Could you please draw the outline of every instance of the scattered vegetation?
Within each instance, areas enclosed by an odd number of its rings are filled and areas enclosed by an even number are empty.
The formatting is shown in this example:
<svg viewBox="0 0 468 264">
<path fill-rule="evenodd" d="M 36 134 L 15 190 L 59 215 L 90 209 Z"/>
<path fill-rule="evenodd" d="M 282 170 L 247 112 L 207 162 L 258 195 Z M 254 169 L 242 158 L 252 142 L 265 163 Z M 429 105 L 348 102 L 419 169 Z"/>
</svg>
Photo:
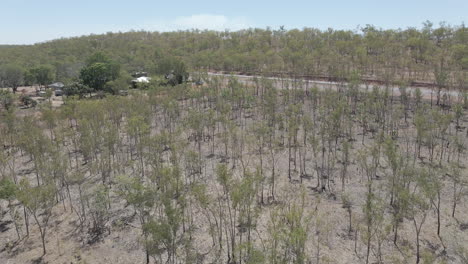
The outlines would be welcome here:
<svg viewBox="0 0 468 264">
<path fill-rule="evenodd" d="M 348 31 L 290 30 L 248 30 L 236 32 L 191 31 L 171 33 L 134 32 L 67 39 L 25 47 L 0 46 L 0 62 L 13 60 L 10 54 L 18 55 L 14 69 L 32 66 L 30 70 L 21 70 L 24 80 L 43 86 L 53 77 L 72 80 L 64 89 L 66 96 L 64 106 L 41 105 L 35 109 L 18 109 L 13 92 L 0 92 L 0 232 L 13 241 L 0 248 L 0 256 L 16 259 L 32 245 L 42 249 L 37 256 L 45 258 L 60 251 L 57 241 L 72 241 L 74 250 L 91 250 L 86 245 L 100 246 L 112 238 L 120 253 L 137 252 L 129 262 L 170 263 L 383 263 L 389 260 L 395 263 L 463 263 L 467 258 L 466 206 L 468 175 L 466 171 L 468 127 L 465 60 L 466 30 L 463 26 L 453 28 L 443 25 L 436 30 L 428 22 L 422 30 L 379 30 L 367 25 L 360 34 Z M 160 76 L 170 71 L 169 86 L 155 81 L 146 88 L 130 92 L 128 97 L 117 94 L 129 84 L 128 72 L 137 71 L 140 66 Z M 325 89 L 299 79 L 305 75 L 324 75 L 338 81 L 333 89 Z M 263 73 L 248 80 L 231 77 L 206 75 L 206 69 Z M 410 87 L 411 79 L 435 83 L 436 101 L 427 95 L 427 90 Z M 205 83 L 196 86 L 186 82 L 188 69 L 202 76 Z M 28 66 L 20 54 L 38 50 Z M 66 237 L 59 231 L 65 226 L 72 226 Z M 367 79 L 373 75 L 381 85 L 372 85 Z M 78 51 L 91 56 L 85 61 L 76 55 Z M 55 66 L 35 65 L 34 61 L 46 61 Z M 103 92 L 108 95 L 101 98 L 87 95 Z M 26 106 L 29 99 L 22 95 L 21 102 Z"/>
</svg>

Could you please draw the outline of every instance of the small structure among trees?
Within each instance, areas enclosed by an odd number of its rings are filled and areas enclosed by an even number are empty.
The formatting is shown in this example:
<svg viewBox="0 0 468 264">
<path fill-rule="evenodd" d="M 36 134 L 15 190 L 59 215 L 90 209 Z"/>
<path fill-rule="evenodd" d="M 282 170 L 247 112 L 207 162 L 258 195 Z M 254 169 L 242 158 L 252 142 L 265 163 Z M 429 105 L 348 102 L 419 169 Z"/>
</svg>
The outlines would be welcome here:
<svg viewBox="0 0 468 264">
<path fill-rule="evenodd" d="M 49 85 L 48 84 L 48 88 L 53 89 L 54 91 L 58 89 L 63 89 L 64 85 L 62 82 L 56 82 L 54 83 L 53 83 Z"/>
<path fill-rule="evenodd" d="M 151 79 L 152 78 L 148 77 L 148 73 L 146 72 L 135 72 L 135 73 L 131 76 L 135 78 L 131 81 L 133 89 L 134 88 L 138 88 L 138 85 L 141 84 L 146 84 L 150 83 Z"/>
</svg>

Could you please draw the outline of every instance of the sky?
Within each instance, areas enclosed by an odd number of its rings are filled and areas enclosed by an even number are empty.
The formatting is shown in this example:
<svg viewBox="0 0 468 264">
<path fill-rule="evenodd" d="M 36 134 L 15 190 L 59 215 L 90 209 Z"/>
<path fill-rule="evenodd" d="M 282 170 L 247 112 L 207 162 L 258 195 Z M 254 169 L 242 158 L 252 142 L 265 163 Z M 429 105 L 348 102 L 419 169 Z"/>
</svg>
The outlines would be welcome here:
<svg viewBox="0 0 468 264">
<path fill-rule="evenodd" d="M 437 27 L 441 21 L 453 26 L 468 22 L 468 0 L 320 0 L 297 0 L 269 1 L 257 0 L 211 1 L 195 0 L 191 1 L 173 0 L 161 1 L 157 0 L 0 0 L 0 44 L 30 44 L 47 41 L 59 38 L 111 32 L 123 32 L 132 30 L 173 31 L 190 29 L 237 30 L 247 28 L 270 28 L 275 29 L 283 26 L 288 29 L 309 27 L 323 29 L 345 29 L 354 30 L 369 24 L 381 28 L 404 29 L 410 27 L 420 28 L 425 21 L 429 20 Z"/>
</svg>

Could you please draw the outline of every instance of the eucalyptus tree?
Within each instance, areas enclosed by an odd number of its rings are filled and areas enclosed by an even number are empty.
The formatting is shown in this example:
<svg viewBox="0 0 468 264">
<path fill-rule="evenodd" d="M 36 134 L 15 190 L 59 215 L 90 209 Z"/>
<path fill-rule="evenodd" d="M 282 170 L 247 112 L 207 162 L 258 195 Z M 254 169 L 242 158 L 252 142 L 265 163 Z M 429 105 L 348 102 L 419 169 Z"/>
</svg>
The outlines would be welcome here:
<svg viewBox="0 0 468 264">
<path fill-rule="evenodd" d="M 3 109 L 7 111 L 12 110 L 12 109 L 14 106 L 14 97 L 12 93 L 6 90 L 0 90 L 0 105 Z"/>
<path fill-rule="evenodd" d="M 445 150 L 447 150 L 450 143 L 448 139 L 448 136 L 452 135 L 451 124 L 454 118 L 454 117 L 451 113 L 447 114 L 445 114 L 441 113 L 441 115 L 437 115 L 436 118 L 436 137 L 441 140 L 439 144 L 440 148 L 439 157 L 439 166 L 442 166 L 442 162 L 444 158 L 444 154 L 446 154 Z"/>
<path fill-rule="evenodd" d="M 258 153 L 259 157 L 259 173 L 260 177 L 264 178 L 264 165 L 265 161 L 264 160 L 266 155 L 267 149 L 267 141 L 270 136 L 271 131 L 270 131 L 269 127 L 264 123 L 266 122 L 260 122 L 259 124 L 255 124 L 253 128 L 252 127 L 252 132 L 255 137 L 255 151 Z M 260 192 L 261 192 L 261 202 L 263 205 L 264 201 L 264 180 L 261 181 L 262 184 Z"/>
<path fill-rule="evenodd" d="M 77 146 L 82 158 L 83 163 L 86 164 L 92 160 L 94 155 L 93 150 L 96 150 L 100 147 L 96 143 L 96 139 L 93 135 L 91 128 L 90 122 L 86 119 L 79 119 L 79 126 L 77 126 L 78 137 L 77 142 Z M 78 157 L 76 156 L 77 161 L 78 161 Z"/>
<path fill-rule="evenodd" d="M 312 232 L 312 223 L 314 219 L 314 212 L 309 212 L 307 209 L 304 190 L 299 190 L 299 195 L 289 198 L 288 205 L 279 205 L 270 212 L 270 217 L 268 225 L 268 258 L 271 263 L 307 263 L 308 259 L 307 243 L 312 237 L 307 235 Z M 326 231 L 318 229 L 315 233 L 318 235 Z"/>
<path fill-rule="evenodd" d="M 377 145 L 373 145 L 368 149 L 361 150 L 358 154 L 358 161 L 362 171 L 367 175 L 365 203 L 362 205 L 365 228 L 362 234 L 364 242 L 366 246 L 366 263 L 369 263 L 369 258 L 371 250 L 372 241 L 375 236 L 379 226 L 382 224 L 383 218 L 383 212 L 384 208 L 382 204 L 382 200 L 378 195 L 375 189 L 375 185 L 374 183 L 379 165 L 380 154 Z"/>
<path fill-rule="evenodd" d="M 108 186 L 103 184 L 99 184 L 89 192 L 89 211 L 90 223 L 89 232 L 91 236 L 88 242 L 93 243 L 98 241 L 106 230 L 110 235 L 110 229 L 108 225 L 110 218 L 110 202 L 109 194 L 110 190 Z"/>
<path fill-rule="evenodd" d="M 40 87 L 44 87 L 49 84 L 54 80 L 55 76 L 54 70 L 53 66 L 49 65 L 39 65 L 39 66 L 29 69 L 29 73 L 31 77 L 32 75 L 32 80 L 34 84 L 38 84 Z"/>
<path fill-rule="evenodd" d="M 66 211 L 66 204 L 65 204 L 67 192 L 66 188 L 68 183 L 66 176 L 69 173 L 67 164 L 69 164 L 68 159 L 68 155 L 64 154 L 59 146 L 52 146 L 47 154 L 47 159 L 43 166 L 43 174 L 45 179 L 56 186 L 56 190 L 55 193 L 57 202 L 62 201 L 63 206 Z"/>
<path fill-rule="evenodd" d="M 222 209 L 219 203 L 215 203 L 215 196 L 211 193 L 207 191 L 208 185 L 204 183 L 197 182 L 197 183 L 190 184 L 190 195 L 193 201 L 191 208 L 193 210 L 201 209 L 202 214 L 203 214 L 208 222 L 209 226 L 208 227 L 209 233 L 212 239 L 212 249 L 217 248 L 217 256 L 220 257 L 221 251 L 223 248 L 223 237 L 222 214 Z"/>
<path fill-rule="evenodd" d="M 144 151 L 148 143 L 148 138 L 151 132 L 150 130 L 151 128 L 149 123 L 148 125 L 148 120 L 144 117 L 139 115 L 135 115 L 130 117 L 127 122 L 127 126 L 126 128 L 130 142 L 130 153 L 132 153 L 132 149 L 136 150 L 137 157 L 140 163 L 140 167 L 139 171 L 140 171 L 143 178 L 145 175 Z"/>
<path fill-rule="evenodd" d="M 146 162 L 149 166 L 151 172 L 156 172 L 160 170 L 163 166 L 165 161 L 165 157 L 164 152 L 171 149 L 172 142 L 171 137 L 167 132 L 163 132 L 150 136 L 147 143 L 147 151 L 145 154 Z"/>
<path fill-rule="evenodd" d="M 436 105 L 439 106 L 441 102 L 441 92 L 443 88 L 447 86 L 447 81 L 448 83 L 449 76 L 448 72 L 444 69 L 443 62 L 443 58 L 442 61 L 438 67 L 436 65 L 436 68 L 434 72 L 435 80 L 437 87 L 437 92 Z M 432 92 L 431 94 L 431 105 L 432 103 Z"/>
<path fill-rule="evenodd" d="M 287 124 L 288 152 L 288 178 L 291 183 L 292 178 L 291 171 L 291 160 L 295 161 L 294 162 L 294 172 L 297 168 L 297 154 L 296 156 L 298 145 L 298 135 L 301 125 L 300 121 L 301 121 L 302 110 L 300 105 L 291 105 L 293 104 L 287 106 L 286 113 Z M 294 153 L 292 153 L 292 149 L 294 149 Z"/>
<path fill-rule="evenodd" d="M 151 213 L 156 203 L 157 193 L 151 185 L 145 185 L 141 178 L 136 177 L 130 178 L 132 177 L 122 176 L 118 178 L 117 193 L 125 200 L 127 204 L 133 206 L 134 212 L 138 217 L 141 228 L 142 234 L 144 241 L 145 252 L 146 262 L 148 264 L 150 260 L 150 255 L 148 239 L 149 234 L 147 228 L 144 228 L 146 224 L 150 221 L 151 217 Z"/>
<path fill-rule="evenodd" d="M 460 103 L 458 103 L 454 105 L 453 104 L 452 108 L 454 112 L 454 116 L 456 123 L 456 127 L 455 127 L 457 135 L 461 127 L 460 126 L 460 121 L 464 114 L 464 112 L 463 105 Z"/>
<path fill-rule="evenodd" d="M 281 230 L 283 229 L 284 221 L 282 221 L 282 216 L 279 209 L 274 209 L 269 214 L 269 219 L 267 227 L 268 236 L 266 250 L 267 248 L 267 258 L 272 264 L 281 263 L 280 259 L 283 255 L 281 251 L 282 247 L 281 240 Z"/>
<path fill-rule="evenodd" d="M 108 171 L 107 173 L 110 174 L 114 173 L 120 167 L 117 160 L 117 155 L 118 149 L 122 147 L 123 144 L 119 134 L 121 131 L 117 125 L 109 119 L 103 123 L 104 130 L 102 135 L 103 139 L 103 148 L 101 154 L 101 161 L 106 167 L 102 168 Z M 147 142 L 144 143 L 147 144 Z M 141 158 L 140 161 L 141 164 Z"/>
<path fill-rule="evenodd" d="M 421 156 L 421 148 L 428 132 L 429 128 L 428 128 L 430 124 L 428 123 L 427 118 L 422 109 L 421 109 L 416 112 L 416 113 L 413 119 L 414 124 L 416 129 L 416 151 L 414 152 L 415 158 L 420 158 Z"/>
<path fill-rule="evenodd" d="M 280 145 L 280 142 L 271 135 L 274 134 L 274 128 L 269 128 L 270 130 L 269 135 L 270 133 L 270 139 L 268 143 L 269 157 L 271 172 L 270 177 L 269 183 L 270 183 L 270 192 L 269 200 L 274 201 L 276 196 L 276 188 L 277 184 L 278 168 L 277 164 L 281 158 L 277 157 L 282 153 L 279 152 L 283 149 Z"/>
<path fill-rule="evenodd" d="M 348 172 L 348 168 L 351 162 L 350 159 L 352 149 L 352 145 L 353 144 L 348 141 L 344 141 L 342 145 L 341 157 L 342 169 L 340 174 L 341 180 L 342 190 L 344 193 L 345 189 L 345 184 Z"/>
<path fill-rule="evenodd" d="M 220 112 L 218 118 L 220 126 L 221 128 L 222 126 L 222 130 L 220 133 L 221 141 L 224 147 L 224 159 L 227 160 L 229 159 L 228 152 L 230 140 L 230 133 L 231 129 L 234 129 L 235 125 L 233 121 L 229 118 L 231 111 L 229 106 L 225 107 L 223 107 L 221 114 Z"/>
<path fill-rule="evenodd" d="M 378 141 L 372 145 L 366 148 L 360 150 L 357 155 L 357 161 L 360 169 L 363 173 L 363 176 L 367 176 L 367 181 L 371 181 L 377 178 L 377 175 L 380 164 L 380 160 L 381 156 L 380 147 Z"/>
<path fill-rule="evenodd" d="M 52 215 L 52 211 L 55 204 L 55 197 L 56 187 L 53 185 L 48 183 L 41 185 L 37 186 L 33 186 L 26 180 L 21 180 L 18 196 L 18 199 L 32 216 L 34 220 L 38 227 L 42 243 L 42 248 L 43 256 L 47 253 L 46 246 L 46 237 L 50 219 Z"/>
<path fill-rule="evenodd" d="M 436 146 L 438 145 L 440 150 L 438 153 L 440 166 L 443 158 L 444 151 L 446 148 L 446 135 L 450 125 L 452 118 L 452 114 L 444 114 L 434 108 L 429 115 L 419 116 L 418 123 L 416 123 L 417 129 L 425 129 L 426 137 L 429 153 L 429 158 L 432 163 L 435 155 Z M 425 117 L 425 122 L 421 119 Z M 440 142 L 437 140 L 440 139 Z M 422 124 L 419 122 L 423 122 Z"/>
<path fill-rule="evenodd" d="M 407 123 L 408 115 L 409 115 L 408 111 L 410 110 L 410 98 L 411 92 L 408 91 L 408 89 L 405 84 L 401 84 L 400 86 L 399 84 L 400 100 L 400 101 L 403 107 L 404 117 L 405 123 Z"/>
<path fill-rule="evenodd" d="M 311 118 L 308 114 L 304 114 L 301 121 L 302 125 L 302 148 L 300 148 L 299 157 L 300 155 L 300 169 L 301 183 L 303 177 L 307 177 L 308 176 L 307 171 L 307 157 L 308 153 L 307 151 L 309 147 L 308 144 L 309 140 L 308 139 L 311 133 L 315 133 L 312 119 Z"/>
<path fill-rule="evenodd" d="M 41 118 L 46 124 L 50 134 L 51 139 L 54 140 L 56 139 L 56 135 L 54 134 L 58 121 L 58 111 L 55 110 L 50 107 L 45 107 L 41 108 Z"/>
<path fill-rule="evenodd" d="M 179 105 L 176 100 L 172 98 L 168 98 L 168 100 L 164 100 L 161 105 L 163 107 L 164 121 L 164 128 L 167 128 L 171 134 L 174 130 L 176 125 L 177 120 L 179 119 L 181 114 L 181 110 Z M 157 121 L 156 124 L 158 123 Z"/>
<path fill-rule="evenodd" d="M 18 154 L 22 149 L 20 145 L 21 141 L 21 138 L 17 136 L 22 127 L 20 120 L 17 116 L 14 108 L 11 108 L 9 111 L 5 112 L 1 115 L 0 124 L 2 124 L 0 127 L 0 131 L 4 136 L 1 137 L 0 142 L 3 146 L 0 156 L 1 164 L 1 171 L 4 178 L 10 174 L 16 185 L 18 182 L 16 167 L 18 159 Z M 9 172 L 8 174 L 7 169 Z"/>
<path fill-rule="evenodd" d="M 85 174 L 87 172 L 82 168 L 75 168 L 74 170 L 69 172 L 66 176 L 66 186 L 70 203 L 71 210 L 75 213 L 78 219 L 79 223 L 79 228 L 82 230 L 85 226 L 87 219 L 88 214 L 87 209 L 89 202 L 89 198 L 88 200 L 89 195 L 87 190 L 90 184 L 87 182 L 87 178 Z M 70 190 L 72 186 L 78 189 L 78 195 L 77 199 L 78 201 L 76 206 L 74 206 L 74 202 Z"/>
<path fill-rule="evenodd" d="M 320 157 L 320 153 L 324 153 L 324 149 L 325 148 L 320 145 L 320 136 L 315 134 L 316 133 L 312 133 L 308 139 L 309 142 L 312 150 L 313 160 L 313 165 L 315 172 L 317 176 L 317 181 L 316 188 L 320 188 L 320 192 L 324 190 L 325 190 L 325 183 L 323 175 L 323 159 L 324 161 L 323 154 L 321 159 Z M 322 132 L 322 128 L 318 128 L 321 130 Z"/>
<path fill-rule="evenodd" d="M 239 161 L 240 164 L 242 169 L 245 170 L 247 164 L 245 164 L 244 159 L 244 151 L 246 147 L 245 133 L 234 123 L 232 128 L 230 129 L 229 134 L 231 146 L 231 153 L 232 167 L 233 169 L 237 168 L 238 164 Z"/>
<path fill-rule="evenodd" d="M 442 177 L 445 173 L 444 169 L 439 169 L 431 168 L 431 169 L 421 174 L 418 179 L 418 183 L 424 195 L 433 208 L 436 213 L 437 223 L 437 235 L 442 242 L 442 238 L 440 234 L 441 228 L 441 197 L 444 186 Z"/>
<path fill-rule="evenodd" d="M 19 213 L 16 207 L 13 203 L 16 198 L 17 200 L 19 190 L 18 186 L 12 181 L 10 179 L 4 178 L 0 180 L 0 200 L 6 200 L 8 203 L 7 208 L 12 219 L 14 223 L 18 239 L 19 240 L 21 239 L 20 228 L 20 222 L 19 224 L 20 217 Z M 0 207 L 0 214 L 4 215 L 3 214 L 3 209 L 4 208 Z"/>
<path fill-rule="evenodd" d="M 105 87 L 106 83 L 116 80 L 120 74 L 120 65 L 112 60 L 104 54 L 100 52 L 97 52 L 87 59 L 85 67 L 80 70 L 80 74 L 79 76 L 82 83 L 87 86 L 92 88 L 97 91 L 102 91 Z"/>
<path fill-rule="evenodd" d="M 365 202 L 362 207 L 365 228 L 362 232 L 362 238 L 366 246 L 366 263 L 369 263 L 369 259 L 372 248 L 372 241 L 377 239 L 377 258 L 379 262 L 382 262 L 382 258 L 381 247 L 385 234 L 384 229 L 384 212 L 385 208 L 382 201 L 377 192 L 374 188 L 375 186 L 372 180 L 367 180 L 367 188 Z"/>
<path fill-rule="evenodd" d="M 349 237 L 351 235 L 353 230 L 352 227 L 352 217 L 353 201 L 348 193 L 342 193 L 341 198 L 342 203 L 342 207 L 347 211 L 348 215 L 349 224 L 348 227 L 348 233 Z"/>
<path fill-rule="evenodd" d="M 391 170 L 391 174 L 389 178 L 390 186 L 390 205 L 393 206 L 394 204 L 395 194 L 397 190 L 397 186 L 401 184 L 400 182 L 401 178 L 401 172 L 404 167 L 404 158 L 401 154 L 395 141 L 390 137 L 386 137 L 384 144 L 384 149 L 383 153 L 386 161 Z"/>
<path fill-rule="evenodd" d="M 7 179 L 8 174 L 6 172 L 8 166 L 8 162 L 10 159 L 8 151 L 4 148 L 0 150 L 0 176 L 1 174 L 0 180 Z M 7 141 L 4 139 L 7 137 L 3 137 L 1 138 L 0 139 L 0 144 L 4 146 L 6 146 L 7 145 Z M 0 131 L 1 132 L 6 134 L 6 130 L 2 129 Z"/>
<path fill-rule="evenodd" d="M 45 136 L 41 128 L 37 126 L 37 121 L 30 117 L 25 117 L 21 123 L 21 130 L 24 131 L 19 140 L 19 145 L 30 157 L 33 162 L 34 166 L 34 171 L 36 175 L 36 180 L 38 185 L 45 181 L 45 177 L 46 177 L 44 169 L 47 164 L 48 160 L 48 154 L 52 148 L 52 144 L 51 139 Z"/>
<path fill-rule="evenodd" d="M 255 248 L 254 249 L 253 233 L 257 225 L 257 221 L 260 211 L 257 201 L 257 195 L 262 177 L 258 170 L 254 173 L 246 170 L 242 178 L 234 184 L 232 191 L 232 201 L 233 209 L 237 211 L 236 228 L 239 228 L 239 241 L 235 249 L 238 256 L 234 259 L 238 259 L 241 264 L 243 259 L 247 260 L 251 258 Z M 246 235 L 246 242 L 244 239 L 244 232 Z"/>
<path fill-rule="evenodd" d="M 24 69 L 20 66 L 12 64 L 7 64 L 9 65 L 5 65 L 0 68 L 0 86 L 5 87 L 12 88 L 13 93 L 16 93 L 18 87 L 23 84 L 24 78 Z"/>
<path fill-rule="evenodd" d="M 461 168 L 459 164 L 455 163 L 451 163 L 448 168 L 448 173 L 446 174 L 450 177 L 449 178 L 452 183 L 452 204 L 451 217 L 455 217 L 457 205 L 461 200 L 464 195 L 466 195 L 466 191 L 465 190 L 468 185 L 468 177 L 465 170 Z"/>
<path fill-rule="evenodd" d="M 68 97 L 77 96 L 81 99 L 85 98 L 86 95 L 91 95 L 93 91 L 93 89 L 86 85 L 78 82 L 73 82 L 73 83 L 66 85 L 63 89 L 64 94 Z"/>
<path fill-rule="evenodd" d="M 400 132 L 402 128 L 401 121 L 405 114 L 404 106 L 399 105 L 401 106 L 397 106 L 392 109 L 388 116 L 389 120 L 389 123 L 387 127 L 387 134 L 392 136 L 390 137 L 393 137 L 391 138 L 398 139 Z"/>
<path fill-rule="evenodd" d="M 426 221 L 428 212 L 430 208 L 430 201 L 427 199 L 425 186 L 427 183 L 427 176 L 429 172 L 423 168 L 415 168 L 413 176 L 414 186 L 413 190 L 408 190 L 408 193 L 404 196 L 406 200 L 407 208 L 405 214 L 406 218 L 413 222 L 414 230 L 416 234 L 416 263 L 419 263 L 421 258 L 420 247 L 420 238 L 423 225 Z"/>
<path fill-rule="evenodd" d="M 220 202 L 224 202 L 228 210 L 224 209 L 222 215 L 224 226 L 224 231 L 226 235 L 226 245 L 228 262 L 232 261 L 236 261 L 236 256 L 235 252 L 236 246 L 236 241 L 237 227 L 236 229 L 237 210 L 234 209 L 233 200 L 232 196 L 235 183 L 232 173 L 227 167 L 226 164 L 219 164 L 216 168 L 216 176 L 217 182 L 221 185 L 223 194 L 218 198 Z"/>
<path fill-rule="evenodd" d="M 192 132 L 189 137 L 189 140 L 194 142 L 198 154 L 200 158 L 202 154 L 202 145 L 204 136 L 205 124 L 205 115 L 202 113 L 195 111 L 189 111 L 186 121 L 187 123 L 187 127 L 190 128 L 191 132 Z"/>
<path fill-rule="evenodd" d="M 271 145 L 271 142 L 274 137 L 275 129 L 272 129 L 276 126 L 277 116 L 278 91 L 274 88 L 272 82 L 264 81 L 265 88 L 264 89 L 264 95 L 262 99 L 260 107 L 261 107 L 261 114 L 263 119 L 266 120 L 268 127 L 270 127 L 273 133 L 270 136 L 269 145 Z"/>
<path fill-rule="evenodd" d="M 333 179 L 337 157 L 337 143 L 341 133 L 340 128 L 335 126 L 340 126 L 341 122 L 341 107 L 334 108 L 328 108 L 326 103 L 319 108 L 319 126 L 317 129 L 317 135 L 313 135 L 311 143 L 315 159 L 316 159 L 316 169 L 319 176 L 317 184 L 320 185 L 321 191 L 325 190 L 327 186 L 329 190 L 332 191 L 330 183 Z M 328 98 L 325 100 L 333 100 L 335 94 L 327 94 Z M 320 167 L 317 162 L 320 159 Z M 319 158 L 319 152 L 321 153 Z"/>
<path fill-rule="evenodd" d="M 366 136 L 369 130 L 370 123 L 369 121 L 370 115 L 367 108 L 366 109 L 366 104 L 369 103 L 370 105 L 370 99 L 367 99 L 366 102 L 363 103 L 358 105 L 358 108 L 357 112 L 358 118 L 357 116 L 360 125 L 362 129 L 361 132 L 361 144 L 364 145 L 365 136 Z"/>
<path fill-rule="evenodd" d="M 209 141 L 211 141 L 210 154 L 214 156 L 215 152 L 216 134 L 216 126 L 218 122 L 218 120 L 217 115 L 215 110 L 210 108 L 205 115 L 205 120 L 204 124 L 208 133 L 207 138 L 208 136 Z"/>
<path fill-rule="evenodd" d="M 147 234 L 146 246 L 149 252 L 149 255 L 160 259 L 164 254 L 167 256 L 166 263 L 178 263 L 178 251 L 180 242 L 186 239 L 184 234 L 181 230 L 181 227 L 186 224 L 184 214 L 186 203 L 186 196 L 181 179 L 180 171 L 176 165 L 162 168 L 159 172 L 160 178 L 160 187 L 158 195 L 160 201 L 155 204 L 156 213 L 144 224 L 143 229 Z M 191 230 L 190 225 L 184 228 Z"/>
</svg>

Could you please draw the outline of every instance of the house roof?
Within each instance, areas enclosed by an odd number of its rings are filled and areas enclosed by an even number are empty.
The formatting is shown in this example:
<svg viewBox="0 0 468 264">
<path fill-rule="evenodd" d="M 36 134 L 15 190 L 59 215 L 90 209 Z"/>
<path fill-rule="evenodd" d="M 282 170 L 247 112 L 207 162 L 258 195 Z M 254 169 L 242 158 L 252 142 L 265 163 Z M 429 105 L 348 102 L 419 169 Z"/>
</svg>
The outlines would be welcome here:
<svg viewBox="0 0 468 264">
<path fill-rule="evenodd" d="M 149 83 L 151 79 L 152 78 L 148 77 L 143 76 L 138 78 L 137 78 L 133 80 L 132 81 L 132 82 L 145 83 Z"/>
<path fill-rule="evenodd" d="M 49 88 L 63 88 L 64 86 L 64 84 L 60 82 L 58 82 L 48 85 Z"/>
</svg>

